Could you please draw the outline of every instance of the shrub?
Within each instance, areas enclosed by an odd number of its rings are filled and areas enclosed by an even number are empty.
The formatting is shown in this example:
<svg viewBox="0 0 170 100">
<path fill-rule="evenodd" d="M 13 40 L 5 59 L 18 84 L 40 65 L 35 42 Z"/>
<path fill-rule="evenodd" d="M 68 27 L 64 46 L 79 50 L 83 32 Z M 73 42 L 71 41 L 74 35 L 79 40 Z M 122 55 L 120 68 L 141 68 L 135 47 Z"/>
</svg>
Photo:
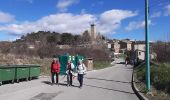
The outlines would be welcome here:
<svg viewBox="0 0 170 100">
<path fill-rule="evenodd" d="M 170 93 L 170 64 L 166 63 L 160 63 L 162 64 L 159 64 L 155 65 L 157 64 L 152 64 L 151 67 L 151 82 L 152 84 L 156 89 L 165 91 Z M 145 71 L 146 69 L 144 65 L 143 66 L 138 68 L 137 71 L 137 77 L 140 81 L 145 82 L 145 76 L 146 78 Z"/>
</svg>

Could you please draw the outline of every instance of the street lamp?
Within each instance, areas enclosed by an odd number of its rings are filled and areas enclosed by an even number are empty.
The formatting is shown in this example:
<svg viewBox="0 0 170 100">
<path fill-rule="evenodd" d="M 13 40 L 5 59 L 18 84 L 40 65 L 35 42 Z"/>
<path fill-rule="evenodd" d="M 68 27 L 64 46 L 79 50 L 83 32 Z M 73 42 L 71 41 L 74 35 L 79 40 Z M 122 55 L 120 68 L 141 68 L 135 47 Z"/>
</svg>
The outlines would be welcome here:
<svg viewBox="0 0 170 100">
<path fill-rule="evenodd" d="M 146 70 L 146 83 L 147 91 L 150 91 L 150 55 L 149 40 L 149 32 L 148 17 L 148 10 L 149 12 L 148 7 L 148 0 L 145 0 L 145 43 L 146 49 L 145 47 L 146 51 L 145 49 L 146 53 L 145 54 Z"/>
</svg>

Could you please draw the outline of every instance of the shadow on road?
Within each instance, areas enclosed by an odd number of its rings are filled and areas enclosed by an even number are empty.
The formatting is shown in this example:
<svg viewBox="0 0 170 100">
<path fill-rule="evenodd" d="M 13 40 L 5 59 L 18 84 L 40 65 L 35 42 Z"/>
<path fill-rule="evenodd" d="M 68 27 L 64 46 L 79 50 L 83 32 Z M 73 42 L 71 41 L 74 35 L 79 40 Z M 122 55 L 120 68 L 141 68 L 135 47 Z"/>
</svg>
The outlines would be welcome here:
<svg viewBox="0 0 170 100">
<path fill-rule="evenodd" d="M 120 63 L 115 63 L 118 64 L 125 64 L 125 62 L 118 62 Z"/>
<path fill-rule="evenodd" d="M 42 81 L 42 83 L 49 85 L 54 85 L 49 81 Z M 67 84 L 63 83 L 59 83 L 55 85 L 67 86 Z"/>
<path fill-rule="evenodd" d="M 120 81 L 116 80 L 112 80 L 99 78 L 89 77 L 84 77 L 85 79 L 89 79 L 98 80 L 109 81 L 121 83 L 126 83 L 131 84 L 131 82 Z"/>
<path fill-rule="evenodd" d="M 43 81 L 41 82 L 48 85 L 52 85 L 53 84 L 49 81 Z"/>
<path fill-rule="evenodd" d="M 130 94 L 134 94 L 136 93 L 125 91 L 119 90 L 107 88 L 105 87 L 97 86 L 93 85 L 83 84 L 85 86 L 96 88 L 107 90 L 119 92 L 124 93 Z M 111 81 L 125 83 L 129 83 L 129 84 L 132 82 L 126 82 L 111 80 L 102 79 L 94 78 L 90 78 L 84 77 L 87 79 L 95 79 L 100 80 Z M 42 83 L 50 85 L 51 85 L 53 84 L 49 81 L 42 81 Z M 60 86 L 67 86 L 67 84 L 65 83 L 59 83 Z M 78 87 L 80 86 L 72 85 L 74 86 L 70 86 L 73 87 Z M 77 84 L 79 83 L 74 83 Z"/>
<path fill-rule="evenodd" d="M 49 81 L 43 81 L 41 82 L 48 85 L 52 85 L 53 84 Z M 55 85 L 66 86 L 67 86 L 67 83 L 59 83 L 57 84 Z M 78 87 L 80 86 L 73 85 L 70 87 Z"/>
<path fill-rule="evenodd" d="M 124 93 L 131 94 L 136 94 L 131 92 L 119 90 L 107 88 L 98 86 L 92 85 L 82 84 L 85 86 L 87 86 L 97 88 L 108 90 L 113 91 Z"/>
</svg>

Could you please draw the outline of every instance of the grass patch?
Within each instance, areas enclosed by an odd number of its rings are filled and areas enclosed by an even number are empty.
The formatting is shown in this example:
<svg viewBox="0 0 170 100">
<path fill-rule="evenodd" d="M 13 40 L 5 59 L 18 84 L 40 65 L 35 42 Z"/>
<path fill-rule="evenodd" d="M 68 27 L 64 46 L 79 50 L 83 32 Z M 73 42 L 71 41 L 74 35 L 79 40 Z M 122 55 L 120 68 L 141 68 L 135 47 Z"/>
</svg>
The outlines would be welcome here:
<svg viewBox="0 0 170 100">
<path fill-rule="evenodd" d="M 94 61 L 94 63 L 93 68 L 96 69 L 102 69 L 108 67 L 112 66 L 111 65 L 111 62 L 109 61 Z"/>
<path fill-rule="evenodd" d="M 146 97 L 150 100 L 170 100 L 170 63 L 163 63 L 153 64 L 152 62 L 151 67 L 151 91 L 153 95 L 149 95 L 145 93 L 147 93 L 145 83 L 146 83 L 145 76 L 145 71 L 146 69 L 145 64 L 140 65 L 135 68 L 135 73 L 134 73 L 136 84 L 139 90 L 144 93 Z"/>
</svg>

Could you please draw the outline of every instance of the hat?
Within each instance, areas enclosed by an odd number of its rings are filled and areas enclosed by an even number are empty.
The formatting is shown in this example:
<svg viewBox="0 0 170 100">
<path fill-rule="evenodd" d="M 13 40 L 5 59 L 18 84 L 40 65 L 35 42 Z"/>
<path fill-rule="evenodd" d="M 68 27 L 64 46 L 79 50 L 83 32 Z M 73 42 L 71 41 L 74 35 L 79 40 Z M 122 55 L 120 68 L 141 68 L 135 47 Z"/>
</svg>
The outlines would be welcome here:
<svg viewBox="0 0 170 100">
<path fill-rule="evenodd" d="M 57 61 L 59 59 L 57 58 L 53 58 L 54 61 Z"/>
</svg>

